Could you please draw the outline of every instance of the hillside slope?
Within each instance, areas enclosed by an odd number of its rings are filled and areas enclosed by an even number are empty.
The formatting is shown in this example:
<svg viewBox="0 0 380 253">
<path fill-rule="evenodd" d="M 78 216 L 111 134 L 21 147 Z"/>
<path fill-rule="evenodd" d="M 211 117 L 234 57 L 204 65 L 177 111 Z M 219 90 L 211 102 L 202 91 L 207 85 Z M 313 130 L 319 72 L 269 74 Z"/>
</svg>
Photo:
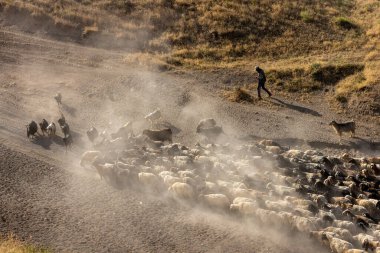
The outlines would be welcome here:
<svg viewBox="0 0 380 253">
<path fill-rule="evenodd" d="M 249 80 L 253 73 L 253 67 L 258 64 L 273 73 L 270 82 L 277 93 L 321 91 L 327 88 L 331 91 L 331 107 L 340 111 L 354 111 L 358 114 L 380 115 L 380 49 L 380 3 L 375 0 L 357 1 L 351 0 L 291 1 L 257 0 L 213 1 L 209 0 L 193 1 L 175 0 L 145 1 L 129 0 L 102 0 L 88 1 L 62 0 L 58 1 L 46 0 L 0 0 L 0 6 L 2 23 L 8 25 L 16 25 L 24 30 L 97 47 L 121 49 L 127 52 L 125 61 L 153 65 L 158 65 L 160 69 L 185 68 L 208 70 L 215 69 L 223 73 L 227 69 L 232 77 L 231 85 L 247 85 L 254 81 L 241 81 L 241 76 L 246 76 L 245 80 Z M 354 63 L 354 70 L 346 71 Z"/>
</svg>

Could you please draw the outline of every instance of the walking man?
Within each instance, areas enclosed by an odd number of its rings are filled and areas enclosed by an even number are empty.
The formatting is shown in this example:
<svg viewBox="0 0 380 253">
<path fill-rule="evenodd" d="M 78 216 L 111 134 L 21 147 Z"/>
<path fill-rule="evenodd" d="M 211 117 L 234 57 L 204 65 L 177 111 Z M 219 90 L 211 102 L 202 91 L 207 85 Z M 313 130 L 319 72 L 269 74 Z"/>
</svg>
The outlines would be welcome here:
<svg viewBox="0 0 380 253">
<path fill-rule="evenodd" d="M 258 66 L 257 65 L 255 69 L 258 73 L 258 89 L 257 87 L 258 94 L 258 98 L 261 99 L 261 88 L 268 93 L 269 97 L 273 96 L 272 95 L 270 91 L 265 88 L 266 77 L 264 71 Z"/>
</svg>

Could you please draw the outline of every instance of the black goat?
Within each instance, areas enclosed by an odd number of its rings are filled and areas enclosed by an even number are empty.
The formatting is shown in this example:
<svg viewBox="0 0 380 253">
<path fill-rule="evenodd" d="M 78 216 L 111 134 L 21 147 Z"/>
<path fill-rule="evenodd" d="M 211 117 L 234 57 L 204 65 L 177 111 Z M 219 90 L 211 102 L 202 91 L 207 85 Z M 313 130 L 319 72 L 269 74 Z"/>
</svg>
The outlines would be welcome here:
<svg viewBox="0 0 380 253">
<path fill-rule="evenodd" d="M 30 122 L 27 126 L 26 124 L 27 132 L 27 137 L 30 138 L 28 137 L 33 136 L 37 133 L 38 129 L 37 123 L 35 121 L 31 121 L 31 124 Z"/>
<path fill-rule="evenodd" d="M 42 121 L 42 122 L 39 123 L 40 128 L 43 135 L 45 135 L 46 132 L 47 134 L 47 128 L 49 124 L 48 123 L 44 118 Z"/>
</svg>

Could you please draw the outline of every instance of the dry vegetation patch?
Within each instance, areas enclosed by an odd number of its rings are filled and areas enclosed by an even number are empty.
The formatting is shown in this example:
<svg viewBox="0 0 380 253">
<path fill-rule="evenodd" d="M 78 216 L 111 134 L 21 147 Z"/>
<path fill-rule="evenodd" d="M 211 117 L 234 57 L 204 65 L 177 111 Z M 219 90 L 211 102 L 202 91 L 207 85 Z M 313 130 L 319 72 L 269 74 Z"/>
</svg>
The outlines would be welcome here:
<svg viewBox="0 0 380 253">
<path fill-rule="evenodd" d="M 21 241 L 16 237 L 11 234 L 6 237 L 4 237 L 0 235 L 0 252 L 5 253 L 50 253 L 51 251 L 47 249 L 27 244 Z"/>
</svg>

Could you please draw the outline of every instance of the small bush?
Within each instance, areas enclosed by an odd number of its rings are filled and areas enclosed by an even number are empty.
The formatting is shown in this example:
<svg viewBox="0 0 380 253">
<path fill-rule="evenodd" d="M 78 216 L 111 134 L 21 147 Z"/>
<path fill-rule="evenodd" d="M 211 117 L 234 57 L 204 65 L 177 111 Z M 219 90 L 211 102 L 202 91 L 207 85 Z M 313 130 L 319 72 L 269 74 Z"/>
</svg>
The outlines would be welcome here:
<svg viewBox="0 0 380 253">
<path fill-rule="evenodd" d="M 345 17 L 337 17 L 335 21 L 337 25 L 343 28 L 348 30 L 357 28 L 357 26 L 354 22 L 349 19 Z"/>
<path fill-rule="evenodd" d="M 308 11 L 301 11 L 300 14 L 301 19 L 305 22 L 308 23 L 312 22 L 314 20 L 312 14 Z"/>
<path fill-rule="evenodd" d="M 239 87 L 236 87 L 238 88 L 234 88 L 231 92 L 231 90 L 227 90 L 223 92 L 223 96 L 232 102 L 239 102 L 237 103 L 247 102 L 251 103 L 253 102 L 253 98 L 252 97 L 248 92 L 248 91 L 243 88 Z"/>
<path fill-rule="evenodd" d="M 6 237 L 2 237 L 0 234 L 0 252 L 4 252 L 25 253 L 47 253 L 51 252 L 50 250 L 39 247 L 38 247 L 31 245 L 27 245 L 14 236 L 14 235 L 11 234 Z"/>
<path fill-rule="evenodd" d="M 346 77 L 356 73 L 363 70 L 365 65 L 361 64 L 345 64 L 343 65 L 330 65 L 322 66 L 317 69 L 315 69 L 311 71 L 311 75 L 313 80 L 316 81 L 326 84 L 335 84 Z"/>
<path fill-rule="evenodd" d="M 337 95 L 336 98 L 337 101 L 341 103 L 347 103 L 348 101 L 347 97 L 346 97 L 342 95 Z"/>
</svg>

